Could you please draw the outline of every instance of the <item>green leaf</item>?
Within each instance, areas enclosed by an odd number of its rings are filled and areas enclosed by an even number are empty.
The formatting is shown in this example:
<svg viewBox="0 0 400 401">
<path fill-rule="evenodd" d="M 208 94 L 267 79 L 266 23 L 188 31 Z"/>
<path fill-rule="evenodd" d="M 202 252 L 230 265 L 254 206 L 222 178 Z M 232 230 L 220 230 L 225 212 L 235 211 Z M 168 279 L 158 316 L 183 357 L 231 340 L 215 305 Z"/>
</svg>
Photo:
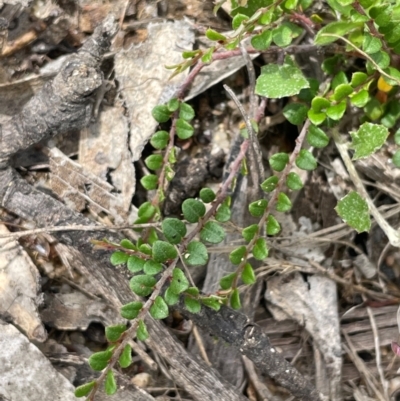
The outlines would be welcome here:
<svg viewBox="0 0 400 401">
<path fill-rule="evenodd" d="M 124 239 L 120 241 L 120 245 L 127 249 L 133 250 L 137 250 L 137 248 L 131 241 L 127 239 Z"/>
<path fill-rule="evenodd" d="M 153 244 L 152 251 L 154 261 L 161 263 L 163 263 L 167 261 L 168 260 L 174 259 L 178 256 L 177 251 L 174 246 L 167 242 L 163 241 L 157 241 Z"/>
<path fill-rule="evenodd" d="M 258 50 L 262 51 L 268 49 L 271 43 L 272 39 L 272 33 L 270 30 L 266 30 L 261 33 L 252 37 L 251 41 L 251 45 L 257 50 Z"/>
<path fill-rule="evenodd" d="M 371 223 L 368 205 L 366 201 L 356 192 L 352 191 L 347 195 L 339 201 L 335 209 L 340 217 L 344 220 L 343 221 L 353 228 L 358 232 L 370 231 Z"/>
<path fill-rule="evenodd" d="M 356 160 L 368 157 L 381 147 L 385 143 L 389 133 L 388 129 L 382 125 L 374 124 L 366 122 L 360 126 L 357 132 L 351 132 L 350 134 L 352 138 L 351 148 L 355 150 L 355 154 L 353 156 L 353 160 Z"/>
<path fill-rule="evenodd" d="M 386 52 L 382 51 L 379 51 L 375 53 L 370 55 L 370 56 L 380 68 L 385 69 L 390 66 L 390 57 Z"/>
<path fill-rule="evenodd" d="M 273 40 L 277 46 L 281 47 L 285 47 L 291 44 L 292 40 L 300 35 L 304 30 L 297 25 L 290 22 L 283 22 L 276 28 L 272 30 L 272 36 Z"/>
<path fill-rule="evenodd" d="M 232 287 L 233 282 L 236 276 L 236 273 L 231 273 L 225 276 L 220 279 L 220 286 L 223 290 L 227 290 Z"/>
<path fill-rule="evenodd" d="M 107 326 L 105 329 L 105 333 L 106 337 L 109 342 L 114 342 L 118 341 L 121 336 L 123 332 L 125 332 L 127 328 L 125 324 L 118 324 L 120 325 Z"/>
<path fill-rule="evenodd" d="M 149 335 L 145 323 L 140 319 L 138 323 L 138 327 L 136 335 L 138 340 L 140 341 L 144 341 L 148 339 Z"/>
<path fill-rule="evenodd" d="M 180 104 L 179 100 L 177 98 L 173 98 L 168 101 L 167 106 L 170 112 L 174 112 L 175 111 L 179 108 Z"/>
<path fill-rule="evenodd" d="M 186 103 L 181 103 L 180 108 L 179 114 L 179 118 L 184 119 L 182 120 L 190 121 L 195 117 L 195 113 L 193 107 L 190 105 Z"/>
<path fill-rule="evenodd" d="M 112 370 L 109 370 L 107 373 L 105 381 L 105 393 L 108 395 L 112 395 L 116 393 L 117 391 L 117 386 L 114 375 Z"/>
<path fill-rule="evenodd" d="M 241 306 L 240 295 L 238 290 L 237 288 L 233 290 L 230 299 L 230 304 L 233 309 L 237 310 L 241 308 Z"/>
<path fill-rule="evenodd" d="M 326 118 L 326 114 L 323 112 L 316 112 L 312 109 L 310 109 L 307 114 L 307 115 L 310 120 L 314 125 L 318 125 L 322 124 L 325 120 Z"/>
<path fill-rule="evenodd" d="M 349 84 L 340 84 L 335 88 L 333 97 L 336 101 L 340 101 L 348 96 L 353 93 L 353 89 L 351 85 Z"/>
<path fill-rule="evenodd" d="M 370 98 L 368 90 L 362 90 L 350 97 L 350 102 L 355 106 L 361 108 L 365 106 L 369 100 Z"/>
<path fill-rule="evenodd" d="M 143 218 L 148 220 L 152 218 L 155 214 L 156 213 L 156 209 L 149 201 L 142 203 L 138 210 L 138 216 L 139 218 Z"/>
<path fill-rule="evenodd" d="M 172 165 L 176 163 L 177 161 L 176 156 L 176 152 L 177 148 L 174 146 L 170 151 L 168 155 L 168 162 Z"/>
<path fill-rule="evenodd" d="M 317 112 L 326 111 L 327 108 L 330 107 L 331 103 L 328 99 L 325 98 L 320 96 L 315 96 L 317 97 L 314 97 L 311 103 L 311 107 L 313 111 Z"/>
<path fill-rule="evenodd" d="M 211 63 L 213 54 L 214 54 L 215 50 L 215 46 L 212 46 L 205 52 L 201 58 L 201 61 L 206 64 Z"/>
<path fill-rule="evenodd" d="M 353 88 L 356 88 L 366 82 L 368 78 L 367 74 L 366 74 L 362 72 L 356 72 L 352 74 L 351 82 L 350 83 Z"/>
<path fill-rule="evenodd" d="M 76 388 L 74 393 L 76 397 L 80 398 L 81 397 L 87 396 L 94 387 L 96 383 L 96 381 L 92 381 L 88 383 L 86 383 Z"/>
<path fill-rule="evenodd" d="M 162 223 L 162 229 L 163 233 L 168 241 L 172 244 L 179 244 L 187 233 L 186 226 L 181 220 L 174 218 L 165 218 Z"/>
<path fill-rule="evenodd" d="M 136 294 L 140 296 L 147 296 L 151 294 L 156 283 L 156 279 L 152 276 L 144 275 L 137 275 L 133 277 L 132 277 L 130 281 L 130 287 L 132 291 Z"/>
<path fill-rule="evenodd" d="M 143 305 L 142 302 L 139 302 L 135 301 L 129 303 L 122 306 L 120 310 L 120 313 L 122 317 L 128 320 L 132 320 L 136 318 L 141 310 Z"/>
<path fill-rule="evenodd" d="M 158 182 L 158 178 L 156 175 L 152 174 L 148 175 L 147 175 L 141 178 L 140 182 L 144 189 L 149 190 L 153 190 L 157 188 Z"/>
<path fill-rule="evenodd" d="M 302 88 L 309 88 L 309 82 L 304 76 L 302 72 L 289 57 L 286 57 L 285 62 L 282 66 L 274 64 L 269 64 L 261 68 L 261 75 L 257 78 L 256 87 L 256 94 L 262 96 L 270 98 L 279 98 L 291 96 L 298 94 Z"/>
<path fill-rule="evenodd" d="M 150 314 L 154 319 L 158 319 L 158 320 L 167 318 L 169 314 L 169 310 L 168 306 L 164 300 L 161 296 L 157 296 L 153 304 L 150 309 Z"/>
<path fill-rule="evenodd" d="M 110 261 L 113 266 L 115 266 L 126 263 L 128 261 L 129 255 L 121 251 L 117 251 L 113 253 L 110 258 Z"/>
<path fill-rule="evenodd" d="M 223 228 L 217 223 L 212 221 L 208 221 L 204 226 L 200 233 L 200 237 L 202 241 L 208 242 L 210 243 L 217 244 L 221 242 L 225 237 L 225 232 Z"/>
<path fill-rule="evenodd" d="M 272 155 L 269 160 L 270 165 L 273 170 L 280 172 L 285 168 L 289 160 L 289 157 L 287 153 L 277 153 L 273 155 Z"/>
<path fill-rule="evenodd" d="M 189 288 L 189 284 L 188 280 L 182 270 L 178 268 L 174 268 L 172 275 L 172 279 L 170 285 L 170 289 L 173 293 L 180 294 L 185 291 Z"/>
<path fill-rule="evenodd" d="M 303 186 L 302 180 L 301 179 L 297 173 L 292 172 L 288 174 L 286 182 L 287 187 L 292 190 L 300 190 Z"/>
<path fill-rule="evenodd" d="M 227 39 L 226 36 L 223 35 L 216 31 L 212 29 L 208 28 L 205 34 L 207 38 L 213 41 L 223 41 Z"/>
<path fill-rule="evenodd" d="M 104 369 L 107 365 L 109 360 L 111 359 L 112 353 L 109 349 L 105 351 L 97 352 L 91 355 L 89 358 L 88 362 L 91 368 L 96 371 L 100 371 Z"/>
<path fill-rule="evenodd" d="M 229 258 L 232 264 L 237 265 L 238 265 L 245 260 L 244 259 L 247 253 L 246 247 L 244 246 L 240 246 L 232 251 L 229 255 Z"/>
<path fill-rule="evenodd" d="M 153 260 L 149 260 L 145 262 L 143 270 L 146 275 L 155 275 L 159 273 L 163 270 L 163 265 L 162 267 L 161 263 L 156 262 Z"/>
<path fill-rule="evenodd" d="M 303 170 L 310 171 L 314 170 L 317 166 L 317 164 L 316 160 L 312 154 L 307 150 L 303 149 L 301 149 L 298 156 L 297 157 L 295 162 L 298 168 L 302 169 Z"/>
<path fill-rule="evenodd" d="M 147 244 L 141 244 L 139 247 L 139 251 L 147 255 L 151 256 L 152 252 L 151 246 L 150 245 L 146 243 Z"/>
<path fill-rule="evenodd" d="M 254 271 L 250 263 L 246 263 L 243 269 L 241 276 L 241 278 L 244 284 L 249 285 L 254 284 L 256 281 L 256 279 Z"/>
<path fill-rule="evenodd" d="M 145 159 L 145 163 L 147 167 L 151 170 L 156 170 L 161 168 L 163 164 L 163 156 L 160 154 L 154 154 L 149 156 Z"/>
<path fill-rule="evenodd" d="M 284 115 L 289 122 L 294 125 L 299 125 L 303 123 L 307 116 L 308 108 L 308 107 L 303 104 L 299 103 L 289 103 L 284 107 L 283 112 Z"/>
<path fill-rule="evenodd" d="M 328 108 L 326 112 L 327 116 L 336 121 L 340 120 L 343 116 L 346 110 L 346 100 L 344 100 L 336 105 L 332 105 L 332 106 Z"/>
<path fill-rule="evenodd" d="M 170 119 L 171 113 L 168 108 L 167 105 L 158 105 L 153 108 L 152 113 L 153 118 L 159 123 L 162 123 L 167 121 Z"/>
<path fill-rule="evenodd" d="M 395 132 L 394 136 L 394 140 L 396 144 L 396 145 L 400 145 L 400 128 Z"/>
<path fill-rule="evenodd" d="M 310 125 L 306 138 L 308 143 L 312 146 L 319 148 L 322 148 L 328 145 L 329 142 L 329 138 L 322 129 L 319 128 L 314 125 Z"/>
<path fill-rule="evenodd" d="M 235 30 L 239 28 L 242 22 L 247 20 L 250 18 L 246 15 L 244 15 L 239 13 L 235 15 L 232 21 L 232 28 Z"/>
<path fill-rule="evenodd" d="M 208 203 L 212 202 L 215 198 L 216 196 L 214 192 L 214 191 L 209 188 L 202 188 L 199 195 L 201 199 L 204 203 Z"/>
<path fill-rule="evenodd" d="M 198 297 L 199 293 L 199 289 L 196 287 L 189 287 L 186 291 L 185 293 L 188 295 L 190 295 L 194 297 Z"/>
<path fill-rule="evenodd" d="M 195 299 L 189 297 L 185 297 L 184 299 L 184 303 L 187 310 L 190 312 L 195 314 L 200 312 L 201 308 L 201 305 L 199 301 Z"/>
<path fill-rule="evenodd" d="M 253 257 L 258 260 L 264 260 L 268 255 L 268 249 L 267 244 L 265 238 L 258 238 L 255 243 L 252 251 L 253 253 Z"/>
<path fill-rule="evenodd" d="M 248 242 L 250 242 L 254 237 L 258 231 L 258 225 L 256 224 L 254 224 L 247 227 L 242 230 L 242 235 L 244 239 Z"/>
<path fill-rule="evenodd" d="M 363 48 L 364 52 L 371 55 L 379 51 L 382 47 L 382 43 L 380 39 L 374 36 L 373 36 L 367 32 L 365 32 L 363 38 Z"/>
<path fill-rule="evenodd" d="M 263 215 L 268 204 L 267 200 L 263 199 L 260 199 L 249 204 L 249 210 L 250 214 L 254 217 L 260 217 Z"/>
<path fill-rule="evenodd" d="M 276 210 L 280 212 L 286 212 L 290 210 L 292 206 L 292 204 L 290 200 L 286 194 L 282 192 L 280 193 L 279 193 L 276 206 Z"/>
<path fill-rule="evenodd" d="M 136 256 L 132 255 L 133 256 L 129 256 L 129 258 L 127 262 L 127 266 L 130 271 L 134 273 L 136 273 L 143 270 L 144 265 L 146 261 Z"/>
<path fill-rule="evenodd" d="M 216 297 L 211 296 L 209 297 L 200 299 L 203 304 L 204 305 L 216 311 L 219 311 L 221 307 L 221 305 L 219 301 Z"/>
<path fill-rule="evenodd" d="M 279 223 L 273 215 L 269 215 L 268 217 L 267 224 L 266 229 L 267 227 L 267 235 L 273 236 L 279 233 L 281 229 L 281 227 Z"/>
<path fill-rule="evenodd" d="M 180 118 L 176 122 L 176 129 L 177 135 L 180 139 L 184 140 L 189 138 L 193 136 L 194 130 L 193 126 L 185 120 Z"/>
<path fill-rule="evenodd" d="M 179 300 L 179 294 L 174 293 L 169 287 L 165 292 L 164 294 L 164 298 L 167 304 L 171 306 L 175 305 Z"/>
<path fill-rule="evenodd" d="M 122 368 L 126 368 L 130 366 L 132 362 L 132 356 L 131 354 L 132 350 L 130 345 L 128 343 L 124 348 L 124 349 L 119 359 L 119 363 L 121 367 Z"/>
<path fill-rule="evenodd" d="M 203 217 L 206 211 L 205 205 L 201 202 L 197 200 L 190 198 L 185 200 L 182 204 L 182 210 L 184 217 L 188 222 L 192 223 L 196 223 L 202 217 Z"/>
<path fill-rule="evenodd" d="M 397 150 L 393 156 L 392 159 L 393 164 L 397 167 L 400 167 L 400 150 Z"/>
<path fill-rule="evenodd" d="M 276 176 L 272 176 L 268 178 L 260 185 L 262 190 L 268 193 L 272 192 L 276 187 L 278 182 L 278 177 Z"/>
<path fill-rule="evenodd" d="M 185 262 L 189 265 L 192 266 L 201 266 L 206 264 L 208 260 L 208 254 L 207 249 L 204 244 L 198 241 L 191 241 L 188 245 L 186 252 L 184 255 Z"/>
<path fill-rule="evenodd" d="M 340 21 L 338 22 L 334 22 L 330 23 L 321 29 L 319 30 L 313 42 L 317 45 L 326 45 L 335 41 L 339 39 L 331 34 L 343 36 L 352 31 L 356 29 L 361 28 L 363 24 L 359 22 Z"/>
<path fill-rule="evenodd" d="M 221 223 L 229 221 L 231 217 L 231 210 L 229 206 L 224 202 L 219 207 L 215 215 L 215 219 L 219 222 L 221 222 Z"/>
</svg>

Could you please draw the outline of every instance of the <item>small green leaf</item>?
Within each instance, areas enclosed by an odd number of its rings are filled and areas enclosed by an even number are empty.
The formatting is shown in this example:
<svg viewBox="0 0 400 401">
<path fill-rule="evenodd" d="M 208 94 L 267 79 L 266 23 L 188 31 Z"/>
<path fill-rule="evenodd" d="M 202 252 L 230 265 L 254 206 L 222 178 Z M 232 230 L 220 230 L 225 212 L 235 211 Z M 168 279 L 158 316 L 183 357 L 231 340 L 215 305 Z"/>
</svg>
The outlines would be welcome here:
<svg viewBox="0 0 400 401">
<path fill-rule="evenodd" d="M 163 123 L 169 120 L 171 115 L 171 113 L 166 105 L 157 105 L 159 106 L 155 106 L 152 111 L 152 115 L 155 120 L 160 123 Z"/>
<path fill-rule="evenodd" d="M 131 356 L 132 351 L 131 347 L 128 343 L 124 348 L 124 349 L 119 359 L 119 363 L 121 367 L 122 368 L 126 368 L 130 366 L 132 362 L 132 354 Z"/>
<path fill-rule="evenodd" d="M 130 287 L 132 291 L 136 294 L 140 296 L 147 296 L 151 294 L 156 283 L 156 279 L 152 276 L 144 275 L 137 275 L 133 277 L 132 277 L 130 281 Z"/>
<path fill-rule="evenodd" d="M 179 118 L 184 119 L 182 120 L 190 121 L 195 117 L 195 113 L 193 107 L 190 105 L 186 103 L 181 103 L 180 108 L 179 114 Z"/>
<path fill-rule="evenodd" d="M 353 228 L 358 232 L 368 232 L 371 226 L 371 222 L 370 218 L 368 204 L 357 192 L 353 191 L 347 195 L 339 201 L 335 209 L 340 217 L 344 220 L 343 221 Z"/>
<path fill-rule="evenodd" d="M 179 107 L 180 103 L 178 99 L 177 98 L 173 98 L 168 101 L 167 106 L 169 111 L 172 112 L 176 111 Z"/>
<path fill-rule="evenodd" d="M 136 335 L 138 340 L 141 341 L 145 341 L 148 339 L 149 335 L 145 323 L 140 319 L 138 323 L 138 327 Z"/>
<path fill-rule="evenodd" d="M 287 187 L 292 190 L 300 190 L 303 186 L 302 180 L 301 179 L 297 173 L 292 172 L 288 174 L 286 182 Z"/>
<path fill-rule="evenodd" d="M 127 249 L 133 250 L 137 250 L 137 248 L 131 241 L 127 239 L 124 239 L 120 241 L 120 245 Z"/>
<path fill-rule="evenodd" d="M 231 210 L 229 206 L 224 202 L 219 207 L 215 215 L 215 219 L 219 222 L 221 222 L 221 223 L 229 221 L 231 217 Z"/>
<path fill-rule="evenodd" d="M 225 237 L 225 232 L 223 228 L 217 223 L 212 221 L 208 221 L 204 226 L 200 233 L 200 237 L 202 241 L 209 242 L 215 244 L 217 244 L 221 242 Z"/>
<path fill-rule="evenodd" d="M 198 297 L 199 293 L 199 289 L 196 287 L 189 287 L 186 291 L 185 293 L 194 297 Z"/>
<path fill-rule="evenodd" d="M 289 22 L 283 22 L 276 28 L 272 30 L 272 36 L 273 40 L 277 46 L 281 47 L 285 47 L 291 44 L 292 40 L 297 37 L 301 34 L 303 30 L 299 26 Z"/>
<path fill-rule="evenodd" d="M 318 148 L 322 148 L 328 145 L 329 141 L 329 138 L 322 129 L 319 128 L 314 125 L 310 125 L 307 135 L 306 139 L 310 145 Z"/>
<path fill-rule="evenodd" d="M 268 249 L 267 244 L 265 238 L 262 238 L 262 237 L 257 239 L 255 243 L 252 251 L 253 253 L 253 257 L 258 260 L 264 260 L 268 255 Z"/>
<path fill-rule="evenodd" d="M 396 145 L 400 145 L 400 128 L 395 132 L 394 136 L 394 140 L 396 144 Z"/>
<path fill-rule="evenodd" d="M 235 30 L 239 28 L 242 22 L 247 20 L 250 18 L 246 15 L 244 15 L 239 13 L 235 15 L 232 21 L 232 28 Z"/>
<path fill-rule="evenodd" d="M 255 283 L 256 281 L 256 279 L 254 271 L 250 263 L 246 263 L 243 269 L 241 276 L 241 278 L 244 284 L 249 285 L 251 285 Z"/>
<path fill-rule="evenodd" d="M 294 125 L 299 125 L 303 123 L 307 116 L 308 108 L 308 107 L 303 104 L 299 103 L 289 103 L 284 107 L 283 112 L 284 115 L 289 122 Z"/>
<path fill-rule="evenodd" d="M 189 297 L 185 297 L 184 299 L 184 303 L 187 310 L 190 312 L 195 314 L 200 312 L 201 308 L 201 305 L 199 301 L 195 299 Z"/>
<path fill-rule="evenodd" d="M 290 210 L 292 206 L 292 204 L 290 200 L 286 194 L 282 192 L 280 193 L 279 193 L 276 206 L 276 210 L 280 212 L 286 212 Z"/>
<path fill-rule="evenodd" d="M 272 155 L 269 160 L 270 165 L 273 170 L 280 172 L 285 168 L 289 160 L 289 157 L 287 153 L 277 153 L 273 155 Z"/>
<path fill-rule="evenodd" d="M 221 307 L 221 305 L 219 301 L 216 297 L 211 296 L 209 297 L 200 299 L 203 304 L 204 305 L 216 311 L 219 311 Z"/>
<path fill-rule="evenodd" d="M 201 202 L 197 200 L 190 198 L 185 200 L 182 204 L 182 210 L 184 217 L 188 222 L 192 223 L 196 223 L 202 217 L 203 217 L 206 211 L 205 205 Z"/>
<path fill-rule="evenodd" d="M 141 244 L 139 247 L 139 251 L 147 255 L 151 256 L 152 252 L 151 246 L 149 244 L 145 243 L 146 244 Z"/>
<path fill-rule="evenodd" d="M 163 269 L 163 265 L 162 267 L 161 263 L 156 262 L 153 260 L 149 260 L 145 262 L 143 270 L 146 275 L 156 275 L 162 271 Z"/>
<path fill-rule="evenodd" d="M 303 170 L 310 171 L 314 170 L 317 166 L 317 164 L 316 160 L 312 154 L 307 150 L 303 149 L 301 149 L 298 156 L 297 157 L 295 162 L 298 168 L 302 169 Z"/>
<path fill-rule="evenodd" d="M 91 368 L 96 371 L 100 371 L 104 369 L 107 365 L 109 360 L 111 359 L 112 354 L 113 353 L 109 350 L 105 351 L 97 352 L 90 356 L 88 362 Z"/>
<path fill-rule="evenodd" d="M 201 61 L 206 64 L 211 63 L 213 54 L 215 51 L 215 46 L 211 46 L 203 55 L 202 54 Z"/>
<path fill-rule="evenodd" d="M 158 319 L 158 320 L 167 318 L 169 314 L 169 310 L 168 306 L 164 300 L 161 296 L 157 296 L 153 304 L 150 309 L 150 314 L 154 319 Z"/>
<path fill-rule="evenodd" d="M 279 233 L 281 229 L 281 227 L 279 223 L 273 215 L 269 215 L 268 217 L 267 224 L 266 229 L 267 227 L 267 235 L 273 236 Z"/>
<path fill-rule="evenodd" d="M 186 252 L 184 255 L 185 262 L 189 265 L 192 266 L 201 266 L 206 264 L 208 260 L 208 254 L 207 249 L 204 244 L 198 241 L 191 241 L 188 245 Z"/>
<path fill-rule="evenodd" d="M 128 320 L 132 320 L 136 318 L 141 310 L 143 305 L 142 302 L 139 302 L 135 301 L 129 303 L 122 306 L 120 310 L 120 313 L 122 317 Z"/>
<path fill-rule="evenodd" d="M 130 271 L 134 273 L 136 273 L 143 270 L 143 269 L 145 262 L 146 261 L 136 256 L 132 255 L 133 256 L 129 256 L 129 258 L 127 262 L 127 266 Z"/>
<path fill-rule="evenodd" d="M 179 244 L 187 233 L 186 226 L 181 220 L 174 218 L 165 218 L 162 223 L 162 229 L 163 233 L 168 241 L 172 244 Z"/>
<path fill-rule="evenodd" d="M 352 75 L 351 81 L 350 84 L 353 88 L 356 88 L 366 82 L 368 78 L 367 74 L 366 74 L 362 72 L 354 72 Z"/>
<path fill-rule="evenodd" d="M 240 246 L 232 251 L 229 255 L 229 258 L 232 264 L 237 265 L 238 265 L 242 262 L 243 262 L 246 255 L 247 251 L 245 246 Z"/>
<path fill-rule="evenodd" d="M 214 30 L 210 28 L 208 28 L 205 34 L 207 38 L 213 41 L 223 41 L 227 39 L 226 36 L 225 36 Z"/>
<path fill-rule="evenodd" d="M 390 64 L 390 57 L 386 52 L 382 51 L 379 51 L 375 53 L 370 55 L 370 56 L 381 69 L 386 69 Z"/>
<path fill-rule="evenodd" d="M 84 397 L 88 395 L 94 387 L 96 383 L 96 381 L 92 381 L 88 383 L 86 383 L 76 388 L 74 393 L 76 397 L 81 398 L 79 397 Z"/>
<path fill-rule="evenodd" d="M 140 218 L 151 219 L 155 214 L 156 213 L 156 209 L 149 201 L 142 203 L 138 210 L 138 217 Z"/>
<path fill-rule="evenodd" d="M 342 84 L 346 84 L 348 83 L 348 79 L 346 74 L 342 71 L 339 71 L 334 77 L 331 84 L 331 87 L 333 90 L 338 86 Z"/>
<path fill-rule="evenodd" d="M 353 93 L 353 89 L 351 85 L 349 84 L 340 84 L 335 88 L 333 98 L 338 102 L 342 100 L 348 96 Z"/>
<path fill-rule="evenodd" d="M 313 111 L 318 113 L 326 110 L 331 104 L 329 100 L 323 97 L 317 96 L 313 98 L 311 105 L 311 107 Z"/>
<path fill-rule="evenodd" d="M 256 87 L 256 94 L 262 96 L 269 98 L 279 98 L 291 96 L 298 94 L 302 88 L 309 88 L 309 82 L 304 76 L 302 72 L 289 57 L 286 57 L 284 65 L 269 64 L 261 68 L 261 75 L 257 78 Z"/>
<path fill-rule="evenodd" d="M 194 130 L 193 126 L 185 120 L 180 118 L 176 122 L 176 132 L 178 137 L 183 140 L 187 139 L 193 136 Z"/>
<path fill-rule="evenodd" d="M 350 102 L 355 106 L 360 108 L 364 107 L 367 103 L 369 101 L 370 97 L 368 90 L 362 90 L 350 97 Z"/>
<path fill-rule="evenodd" d="M 116 393 L 117 391 L 117 386 L 114 375 L 112 370 L 109 370 L 107 373 L 105 383 L 105 393 L 108 395 L 112 395 Z"/>
<path fill-rule="evenodd" d="M 161 150 L 165 148 L 167 146 L 169 138 L 169 133 L 166 131 L 156 131 L 150 140 L 151 145 L 156 149 Z"/>
<path fill-rule="evenodd" d="M 272 176 L 268 178 L 260 185 L 262 190 L 268 193 L 272 192 L 275 189 L 278 182 L 278 177 L 276 176 Z"/>
<path fill-rule="evenodd" d="M 118 324 L 120 325 L 107 326 L 105 329 L 105 333 L 106 337 L 109 342 L 114 342 L 118 341 L 121 336 L 123 332 L 125 332 L 127 328 L 125 324 Z"/>
<path fill-rule="evenodd" d="M 129 255 L 121 251 L 115 251 L 111 256 L 110 261 L 113 266 L 116 266 L 127 262 L 128 261 Z"/>
<path fill-rule="evenodd" d="M 263 215 L 268 204 L 267 200 L 263 199 L 260 199 L 249 204 L 249 210 L 250 214 L 254 217 L 260 217 Z"/>
<path fill-rule="evenodd" d="M 168 155 L 168 162 L 172 165 L 176 163 L 177 162 L 176 155 L 177 148 L 174 146 L 170 151 Z"/>
<path fill-rule="evenodd" d="M 325 121 L 326 117 L 326 113 L 324 112 L 316 112 L 312 109 L 310 109 L 307 114 L 307 115 L 311 122 L 315 125 L 319 125 L 323 123 Z"/>
<path fill-rule="evenodd" d="M 351 132 L 350 134 L 352 138 L 351 148 L 355 150 L 355 154 L 353 156 L 353 160 L 356 160 L 368 157 L 380 148 L 385 143 L 389 133 L 388 129 L 382 125 L 374 124 L 366 122 L 360 126 L 357 132 Z"/>
<path fill-rule="evenodd" d="M 227 290 L 232 287 L 233 282 L 236 276 L 236 273 L 232 273 L 225 276 L 220 279 L 220 286 L 223 290 Z"/>
<path fill-rule="evenodd" d="M 339 36 L 343 36 L 352 31 L 361 27 L 363 24 L 359 22 L 340 21 L 338 22 L 334 22 L 330 23 L 321 29 L 319 30 L 313 42 L 317 45 L 326 45 L 335 41 L 339 39 L 336 37 Z M 335 37 L 331 35 L 336 35 Z"/>
<path fill-rule="evenodd" d="M 170 285 L 170 289 L 173 293 L 180 294 L 185 291 L 189 288 L 189 282 L 182 270 L 178 268 L 174 268 L 172 275 L 172 279 Z"/>
<path fill-rule="evenodd" d="M 141 178 L 140 182 L 144 189 L 148 190 L 153 190 L 157 188 L 158 182 L 158 177 L 152 173 Z"/>
<path fill-rule="evenodd" d="M 252 37 L 251 41 L 251 45 L 257 50 L 258 50 L 262 51 L 268 49 L 271 43 L 272 39 L 272 33 L 270 30 L 266 30 L 261 33 Z"/>
<path fill-rule="evenodd" d="M 363 38 L 363 48 L 364 52 L 371 55 L 379 51 L 382 47 L 382 43 L 380 39 L 374 36 L 373 36 L 367 32 L 365 32 Z"/>
<path fill-rule="evenodd" d="M 392 161 L 395 166 L 399 168 L 400 166 L 400 150 L 397 150 L 393 156 L 392 159 Z"/>
<path fill-rule="evenodd" d="M 168 287 L 164 294 L 164 298 L 166 302 L 169 306 L 172 306 L 176 304 L 179 300 L 179 294 L 175 293 L 169 288 Z"/>
<path fill-rule="evenodd" d="M 233 290 L 230 299 L 230 304 L 233 309 L 237 310 L 241 308 L 241 306 L 240 295 L 238 290 L 237 288 Z"/>
<path fill-rule="evenodd" d="M 341 102 L 328 108 L 326 112 L 327 116 L 333 120 L 337 121 L 341 119 L 343 116 L 346 110 L 346 100 L 345 100 Z"/>
<path fill-rule="evenodd" d="M 145 165 L 151 170 L 156 170 L 161 168 L 163 164 L 163 156 L 160 154 L 155 154 L 148 156 L 145 160 Z"/>
<path fill-rule="evenodd" d="M 214 191 L 209 188 L 202 188 L 199 195 L 201 199 L 204 203 L 208 203 L 212 202 L 215 198 L 216 196 L 214 192 Z"/>
<path fill-rule="evenodd" d="M 167 242 L 163 241 L 157 241 L 153 244 L 152 251 L 154 261 L 161 263 L 163 263 L 167 261 L 168 260 L 174 259 L 178 256 L 177 251 L 174 246 Z"/>
<path fill-rule="evenodd" d="M 258 231 L 259 229 L 257 224 L 254 224 L 247 227 L 242 230 L 242 235 L 244 239 L 248 242 L 250 242 L 254 237 Z"/>
</svg>

